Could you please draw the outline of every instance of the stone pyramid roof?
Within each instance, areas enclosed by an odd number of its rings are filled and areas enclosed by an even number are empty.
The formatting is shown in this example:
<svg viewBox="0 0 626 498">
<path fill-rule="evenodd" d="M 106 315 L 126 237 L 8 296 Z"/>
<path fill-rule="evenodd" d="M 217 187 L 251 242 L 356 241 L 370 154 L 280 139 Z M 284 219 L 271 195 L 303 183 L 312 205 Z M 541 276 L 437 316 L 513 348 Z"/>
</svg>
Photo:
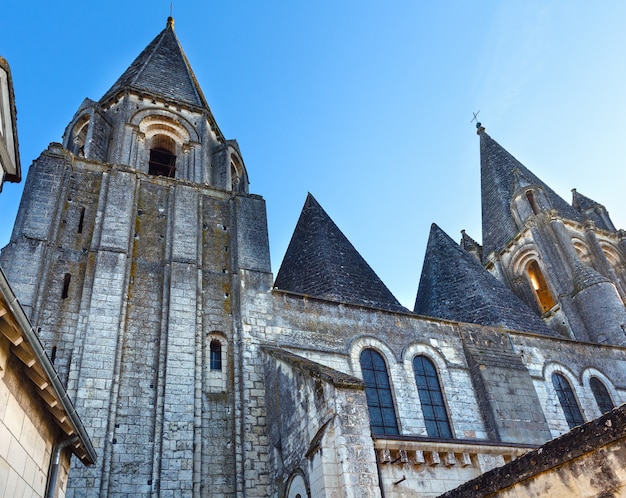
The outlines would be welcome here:
<svg viewBox="0 0 626 498">
<path fill-rule="evenodd" d="M 131 90 L 167 100 L 202 108 L 208 108 L 207 103 L 176 35 L 173 28 L 174 22 L 170 16 L 167 22 L 166 28 L 158 34 L 154 40 L 147 46 L 102 98 L 101 102 L 108 100 L 120 92 L 126 90 Z"/>
<path fill-rule="evenodd" d="M 312 195 L 308 195 L 277 276 L 274 286 L 279 289 L 320 298 L 393 311 L 407 311 L 397 300 L 319 204 Z"/>
<path fill-rule="evenodd" d="M 520 300 L 502 283 L 481 266 L 478 260 L 463 249 L 435 224 L 432 224 L 414 310 L 418 314 L 452 320 L 538 333 L 552 336 L 556 335 L 527 305 Z"/>
<path fill-rule="evenodd" d="M 595 225 L 599 228 L 612 231 L 615 228 L 612 226 L 608 226 L 606 222 L 598 212 L 600 210 L 606 212 L 608 217 L 608 213 L 603 205 L 579 193 L 576 189 L 572 189 L 572 206 L 584 216 L 584 217 L 594 221 Z"/>
<path fill-rule="evenodd" d="M 485 258 L 491 253 L 502 248 L 516 234 L 518 230 L 511 212 L 511 200 L 521 181 L 542 189 L 546 194 L 552 206 L 561 217 L 577 221 L 584 221 L 582 215 L 564 200 L 486 133 L 483 130 L 480 134 L 482 212 L 483 258 Z"/>
</svg>

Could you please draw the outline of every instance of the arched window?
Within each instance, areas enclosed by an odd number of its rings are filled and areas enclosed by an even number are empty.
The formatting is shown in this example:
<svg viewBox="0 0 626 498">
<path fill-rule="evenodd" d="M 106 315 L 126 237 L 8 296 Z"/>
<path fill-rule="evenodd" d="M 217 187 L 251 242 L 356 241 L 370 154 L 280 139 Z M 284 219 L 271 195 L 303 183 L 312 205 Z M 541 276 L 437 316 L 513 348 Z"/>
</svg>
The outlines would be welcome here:
<svg viewBox="0 0 626 498">
<path fill-rule="evenodd" d="M 451 438 L 453 437 L 436 369 L 432 361 L 423 355 L 414 357 L 413 364 L 414 373 L 428 436 L 440 438 Z"/>
<path fill-rule="evenodd" d="M 242 173 L 243 169 L 237 158 L 233 155 L 231 158 L 230 168 L 231 172 L 231 190 L 237 192 L 241 191 L 240 186 L 242 179 Z"/>
<path fill-rule="evenodd" d="M 596 377 L 591 377 L 590 382 L 590 387 L 593 394 L 602 414 L 612 410 L 615 406 L 604 384 Z"/>
<path fill-rule="evenodd" d="M 527 190 L 529 191 L 526 191 L 526 196 L 529 203 L 533 212 L 535 215 L 539 214 L 540 210 L 533 193 L 531 190 Z"/>
<path fill-rule="evenodd" d="M 152 140 L 152 146 L 150 150 L 149 169 L 149 175 L 162 176 L 173 178 L 175 177 L 176 163 L 176 157 L 175 153 L 176 149 L 176 142 L 171 138 L 165 135 L 155 135 Z"/>
<path fill-rule="evenodd" d="M 399 433 L 391 389 L 385 361 L 379 353 L 371 349 L 364 349 L 360 356 L 360 363 L 363 377 L 365 384 L 366 397 L 370 416 L 372 433 L 382 435 L 395 435 Z"/>
<path fill-rule="evenodd" d="M 570 385 L 566 378 L 562 375 L 556 372 L 552 374 L 552 382 L 560 403 L 565 415 L 568 425 L 570 429 L 583 424 L 584 420 L 574 394 Z"/>
<path fill-rule="evenodd" d="M 210 370 L 222 370 L 222 348 L 221 343 L 218 339 L 213 339 L 210 343 Z"/>
<path fill-rule="evenodd" d="M 542 313 L 544 313 L 551 309 L 556 304 L 549 290 L 545 279 L 536 260 L 532 260 L 527 267 L 527 274 L 538 301 Z"/>
<path fill-rule="evenodd" d="M 71 131 L 68 143 L 68 147 L 71 152 L 77 156 L 84 157 L 85 153 L 86 138 L 90 119 L 90 115 L 85 115 L 79 119 Z"/>
</svg>

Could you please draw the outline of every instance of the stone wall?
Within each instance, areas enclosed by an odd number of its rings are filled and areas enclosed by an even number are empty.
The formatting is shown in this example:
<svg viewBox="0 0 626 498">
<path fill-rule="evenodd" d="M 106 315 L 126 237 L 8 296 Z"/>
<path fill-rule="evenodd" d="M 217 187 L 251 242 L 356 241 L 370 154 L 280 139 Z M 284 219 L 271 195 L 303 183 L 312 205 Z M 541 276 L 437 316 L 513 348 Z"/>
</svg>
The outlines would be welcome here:
<svg viewBox="0 0 626 498">
<path fill-rule="evenodd" d="M 605 496 L 624 496 L 626 492 L 626 407 L 622 406 L 593 421 L 581 426 L 504 466 L 495 469 L 445 494 L 441 498 L 463 497 L 468 498 L 494 497 L 505 498 L 524 498 L 529 496 L 572 497 L 587 498 Z"/>
<path fill-rule="evenodd" d="M 51 419 L 51 415 L 43 406 L 43 401 L 37 393 L 31 380 L 25 375 L 23 365 L 19 359 L 10 353 L 10 342 L 0 334 L 0 496 L 23 496 L 44 497 L 53 445 L 63 439 L 62 432 Z M 64 498 L 70 464 L 70 452 L 68 448 L 62 454 L 58 475 L 58 498 Z"/>
</svg>

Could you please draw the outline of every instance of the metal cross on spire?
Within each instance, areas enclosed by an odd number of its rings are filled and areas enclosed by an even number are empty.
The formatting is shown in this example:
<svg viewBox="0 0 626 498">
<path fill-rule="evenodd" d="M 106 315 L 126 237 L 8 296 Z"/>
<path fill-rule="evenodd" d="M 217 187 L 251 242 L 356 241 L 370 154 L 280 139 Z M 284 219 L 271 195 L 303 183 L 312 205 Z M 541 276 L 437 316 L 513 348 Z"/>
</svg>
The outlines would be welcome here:
<svg viewBox="0 0 626 498">
<path fill-rule="evenodd" d="M 476 111 L 478 112 L 472 112 L 473 115 L 473 119 L 469 122 L 471 123 L 475 121 L 477 121 L 477 117 L 480 112 L 480 110 Z"/>
</svg>

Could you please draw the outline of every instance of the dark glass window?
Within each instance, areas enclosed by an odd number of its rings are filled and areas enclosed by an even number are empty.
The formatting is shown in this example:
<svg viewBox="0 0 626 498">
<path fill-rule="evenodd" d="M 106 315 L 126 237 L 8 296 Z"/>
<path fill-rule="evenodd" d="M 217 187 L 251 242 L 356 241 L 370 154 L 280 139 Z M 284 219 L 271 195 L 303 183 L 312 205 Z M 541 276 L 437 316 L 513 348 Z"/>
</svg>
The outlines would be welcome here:
<svg viewBox="0 0 626 498">
<path fill-rule="evenodd" d="M 453 437 L 436 369 L 432 361 L 426 357 L 421 355 L 415 357 L 413 361 L 413 368 L 421 405 L 424 416 L 427 432 L 430 437 L 447 438 Z"/>
<path fill-rule="evenodd" d="M 572 389 L 569 383 L 563 375 L 556 373 L 552 373 L 552 382 L 565 415 L 569 428 L 573 428 L 584 423 L 584 420 Z"/>
<path fill-rule="evenodd" d="M 213 339 L 210 344 L 210 370 L 222 370 L 222 350 L 220 341 Z"/>
<path fill-rule="evenodd" d="M 593 394 L 599 407 L 601 412 L 605 413 L 612 410 L 615 406 L 605 386 L 599 379 L 595 377 L 591 377 L 590 382 L 590 386 Z"/>
<path fill-rule="evenodd" d="M 370 416 L 372 433 L 382 435 L 397 435 L 399 433 L 391 389 L 385 361 L 379 353 L 371 349 L 364 349 L 360 356 L 360 362 L 362 373 L 366 388 L 365 388 L 368 407 Z"/>
</svg>

